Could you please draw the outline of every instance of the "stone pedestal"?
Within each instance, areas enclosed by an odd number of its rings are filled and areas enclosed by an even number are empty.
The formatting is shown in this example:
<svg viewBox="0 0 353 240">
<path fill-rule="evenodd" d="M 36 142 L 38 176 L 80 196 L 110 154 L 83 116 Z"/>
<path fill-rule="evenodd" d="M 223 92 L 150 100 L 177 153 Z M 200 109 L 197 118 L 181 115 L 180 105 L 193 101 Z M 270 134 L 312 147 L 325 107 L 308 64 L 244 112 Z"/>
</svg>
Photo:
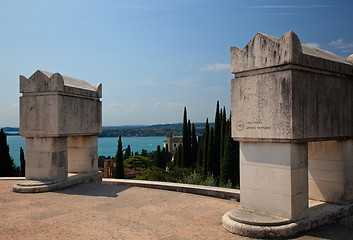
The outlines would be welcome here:
<svg viewBox="0 0 353 240">
<path fill-rule="evenodd" d="M 310 199 L 334 203 L 341 204 L 353 203 L 353 140 L 346 140 L 344 141 L 334 141 L 312 142 L 308 144 L 309 152 L 309 162 L 308 166 L 309 172 L 309 197 Z"/>
<path fill-rule="evenodd" d="M 25 139 L 26 161 L 26 179 L 45 180 L 64 181 L 67 179 L 68 173 L 67 165 L 68 163 L 68 146 L 66 137 L 39 137 L 33 138 L 29 137 Z"/>
<path fill-rule="evenodd" d="M 20 91 L 22 95 L 20 99 L 20 135 L 26 138 L 26 177 L 26 181 L 14 187 L 17 192 L 33 192 L 54 190 L 86 179 L 99 179 L 98 166 L 98 135 L 102 130 L 102 109 L 101 105 L 102 89 L 101 84 L 94 87 L 84 81 L 54 73 L 38 70 L 29 78 L 20 75 Z M 68 181 L 68 172 L 84 174 L 83 178 L 77 175 L 73 181 Z"/>
<path fill-rule="evenodd" d="M 240 171 L 241 207 L 256 210 L 260 212 L 266 213 L 293 220 L 301 219 L 308 206 L 308 195 L 307 144 L 287 143 L 246 143 L 240 142 Z"/>
<path fill-rule="evenodd" d="M 231 71 L 235 78 L 231 80 L 232 138 L 240 142 L 240 172 L 241 210 L 225 214 L 223 224 L 226 229 L 235 233 L 258 237 L 280 236 L 287 237 L 296 233 L 328 222 L 328 219 L 335 219 L 333 211 L 329 217 L 325 213 L 325 209 L 317 205 L 309 208 L 309 199 L 342 204 L 353 203 L 353 148 L 352 144 L 353 132 L 353 54 L 346 60 L 330 52 L 302 45 L 296 34 L 291 31 L 279 38 L 259 33 L 242 49 L 231 47 Z M 280 226 L 273 227 L 272 216 Z M 322 212 L 313 210 L 324 209 Z M 286 225 L 286 222 L 296 223 Z"/>
<path fill-rule="evenodd" d="M 78 136 L 76 137 L 68 137 L 68 171 L 75 173 L 89 173 L 98 171 L 98 136 Z"/>
</svg>

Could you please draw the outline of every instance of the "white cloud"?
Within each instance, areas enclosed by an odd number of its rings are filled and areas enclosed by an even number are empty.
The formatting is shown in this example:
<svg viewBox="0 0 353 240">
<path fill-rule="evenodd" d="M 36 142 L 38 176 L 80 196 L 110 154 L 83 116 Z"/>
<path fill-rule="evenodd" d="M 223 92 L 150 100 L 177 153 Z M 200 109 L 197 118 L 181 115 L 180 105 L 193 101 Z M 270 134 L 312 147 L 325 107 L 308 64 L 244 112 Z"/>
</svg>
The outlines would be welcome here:
<svg viewBox="0 0 353 240">
<path fill-rule="evenodd" d="M 349 53 L 353 52 L 353 42 L 346 43 L 342 41 L 344 40 L 342 39 L 337 39 L 339 40 L 331 41 L 329 44 L 332 46 L 337 49 L 340 49 L 342 52 Z"/>
<path fill-rule="evenodd" d="M 290 9 L 307 8 L 330 8 L 334 6 L 330 5 L 305 5 L 307 6 L 301 5 L 263 5 L 261 6 L 251 6 L 248 8 L 259 8 L 276 9 Z"/>
<path fill-rule="evenodd" d="M 320 44 L 318 43 L 312 42 L 314 43 L 307 43 L 303 44 L 303 45 L 314 48 L 320 48 Z"/>
<path fill-rule="evenodd" d="M 10 111 L 17 110 L 19 108 L 19 104 L 17 103 L 12 104 L 11 106 L 5 107 L 5 111 Z"/>
<path fill-rule="evenodd" d="M 111 103 L 107 105 L 109 108 L 113 108 L 121 106 L 121 105 L 115 102 Z"/>
<path fill-rule="evenodd" d="M 160 105 L 162 103 L 158 102 L 155 102 L 153 105 L 156 107 Z"/>
<path fill-rule="evenodd" d="M 222 90 L 223 89 L 219 86 L 208 86 L 210 87 L 205 87 L 204 90 L 210 92 L 218 92 Z"/>
<path fill-rule="evenodd" d="M 168 102 L 170 103 L 166 103 L 165 105 L 171 107 L 183 107 L 184 105 L 185 104 L 174 102 Z"/>
<path fill-rule="evenodd" d="M 216 63 L 214 64 L 210 64 L 206 66 L 201 69 L 201 72 L 211 71 L 215 72 L 219 71 L 223 71 L 227 70 L 230 71 L 230 64 Z"/>
<path fill-rule="evenodd" d="M 130 107 L 137 107 L 139 105 L 136 103 L 132 103 L 131 102 Z"/>
<path fill-rule="evenodd" d="M 156 84 L 152 81 L 150 80 L 144 80 L 146 81 L 141 81 L 137 84 L 145 86 L 151 86 Z"/>
<path fill-rule="evenodd" d="M 172 82 L 170 83 L 176 85 L 180 87 L 191 87 L 196 86 L 198 81 L 202 79 L 201 77 L 186 77 Z"/>
<path fill-rule="evenodd" d="M 173 9 L 169 7 L 157 6 L 150 6 L 139 4 L 117 4 L 115 5 L 119 8 L 125 9 L 138 10 L 170 10 Z"/>
</svg>

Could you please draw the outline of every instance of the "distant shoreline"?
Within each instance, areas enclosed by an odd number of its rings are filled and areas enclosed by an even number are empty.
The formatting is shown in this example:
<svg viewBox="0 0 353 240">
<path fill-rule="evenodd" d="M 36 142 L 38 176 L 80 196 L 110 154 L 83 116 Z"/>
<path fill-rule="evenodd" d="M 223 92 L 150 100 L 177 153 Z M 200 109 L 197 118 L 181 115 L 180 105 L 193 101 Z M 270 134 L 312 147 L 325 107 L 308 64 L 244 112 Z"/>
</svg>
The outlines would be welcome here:
<svg viewBox="0 0 353 240">
<path fill-rule="evenodd" d="M 102 133 L 98 137 L 102 138 L 103 137 L 120 137 L 118 136 L 127 137 L 161 137 L 166 136 L 167 131 L 172 131 L 174 136 L 182 136 L 182 132 L 183 124 L 181 123 L 177 123 L 173 124 L 167 124 L 145 125 L 135 125 L 113 126 L 102 126 Z M 19 136 L 19 128 L 13 127 L 4 127 L 3 129 L 7 136 Z M 200 136 L 204 133 L 205 123 L 194 123 L 196 135 Z M 214 125 L 214 123 L 210 123 L 210 127 Z"/>
</svg>

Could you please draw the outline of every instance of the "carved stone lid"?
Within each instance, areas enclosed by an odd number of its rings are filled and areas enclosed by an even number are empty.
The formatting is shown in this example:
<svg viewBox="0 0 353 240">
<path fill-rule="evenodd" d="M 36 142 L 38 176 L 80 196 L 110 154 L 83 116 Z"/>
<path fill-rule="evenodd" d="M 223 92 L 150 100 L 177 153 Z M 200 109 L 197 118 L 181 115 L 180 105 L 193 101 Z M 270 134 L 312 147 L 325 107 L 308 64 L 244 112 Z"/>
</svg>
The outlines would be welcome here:
<svg viewBox="0 0 353 240">
<path fill-rule="evenodd" d="M 58 73 L 53 73 L 41 70 L 37 70 L 28 80 L 25 76 L 20 76 L 20 93 L 29 93 L 52 92 L 59 92 L 85 96 L 98 98 L 102 98 L 102 84 L 98 84 L 95 88 L 87 82 L 83 80 L 73 78 L 62 75 Z"/>
<path fill-rule="evenodd" d="M 253 38 L 242 50 L 236 47 L 231 47 L 231 72 L 236 73 L 245 71 L 289 64 L 293 64 L 322 70 L 351 75 L 353 75 L 353 66 L 348 59 L 346 60 L 328 51 L 303 45 L 300 41 L 298 37 L 293 31 L 289 31 L 279 38 L 258 32 Z"/>
</svg>

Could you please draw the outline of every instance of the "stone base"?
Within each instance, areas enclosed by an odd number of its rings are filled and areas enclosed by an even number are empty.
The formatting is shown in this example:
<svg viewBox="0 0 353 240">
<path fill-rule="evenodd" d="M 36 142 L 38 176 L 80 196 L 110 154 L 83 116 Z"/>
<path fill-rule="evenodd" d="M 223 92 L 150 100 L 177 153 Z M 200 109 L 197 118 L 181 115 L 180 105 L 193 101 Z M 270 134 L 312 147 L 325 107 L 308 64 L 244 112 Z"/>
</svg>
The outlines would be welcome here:
<svg viewBox="0 0 353 240">
<path fill-rule="evenodd" d="M 14 185 L 13 190 L 14 192 L 23 193 L 37 193 L 53 191 L 64 188 L 74 185 L 82 183 L 97 182 L 101 182 L 102 180 L 102 173 L 98 171 L 94 173 L 76 174 L 70 174 L 69 172 L 69 176 L 66 181 L 58 182 L 50 180 L 27 180 L 21 181 L 18 183 Z"/>
<path fill-rule="evenodd" d="M 286 238 L 311 229 L 327 224 L 329 224 L 353 215 L 353 204 L 347 205 L 339 205 L 314 201 L 310 201 L 310 205 L 312 205 L 308 210 L 306 215 L 303 219 L 293 222 L 288 219 L 275 216 L 260 212 L 242 208 L 233 210 L 223 215 L 222 222 L 223 227 L 228 231 L 243 236 L 257 238 L 275 238 L 279 237 Z"/>
</svg>

